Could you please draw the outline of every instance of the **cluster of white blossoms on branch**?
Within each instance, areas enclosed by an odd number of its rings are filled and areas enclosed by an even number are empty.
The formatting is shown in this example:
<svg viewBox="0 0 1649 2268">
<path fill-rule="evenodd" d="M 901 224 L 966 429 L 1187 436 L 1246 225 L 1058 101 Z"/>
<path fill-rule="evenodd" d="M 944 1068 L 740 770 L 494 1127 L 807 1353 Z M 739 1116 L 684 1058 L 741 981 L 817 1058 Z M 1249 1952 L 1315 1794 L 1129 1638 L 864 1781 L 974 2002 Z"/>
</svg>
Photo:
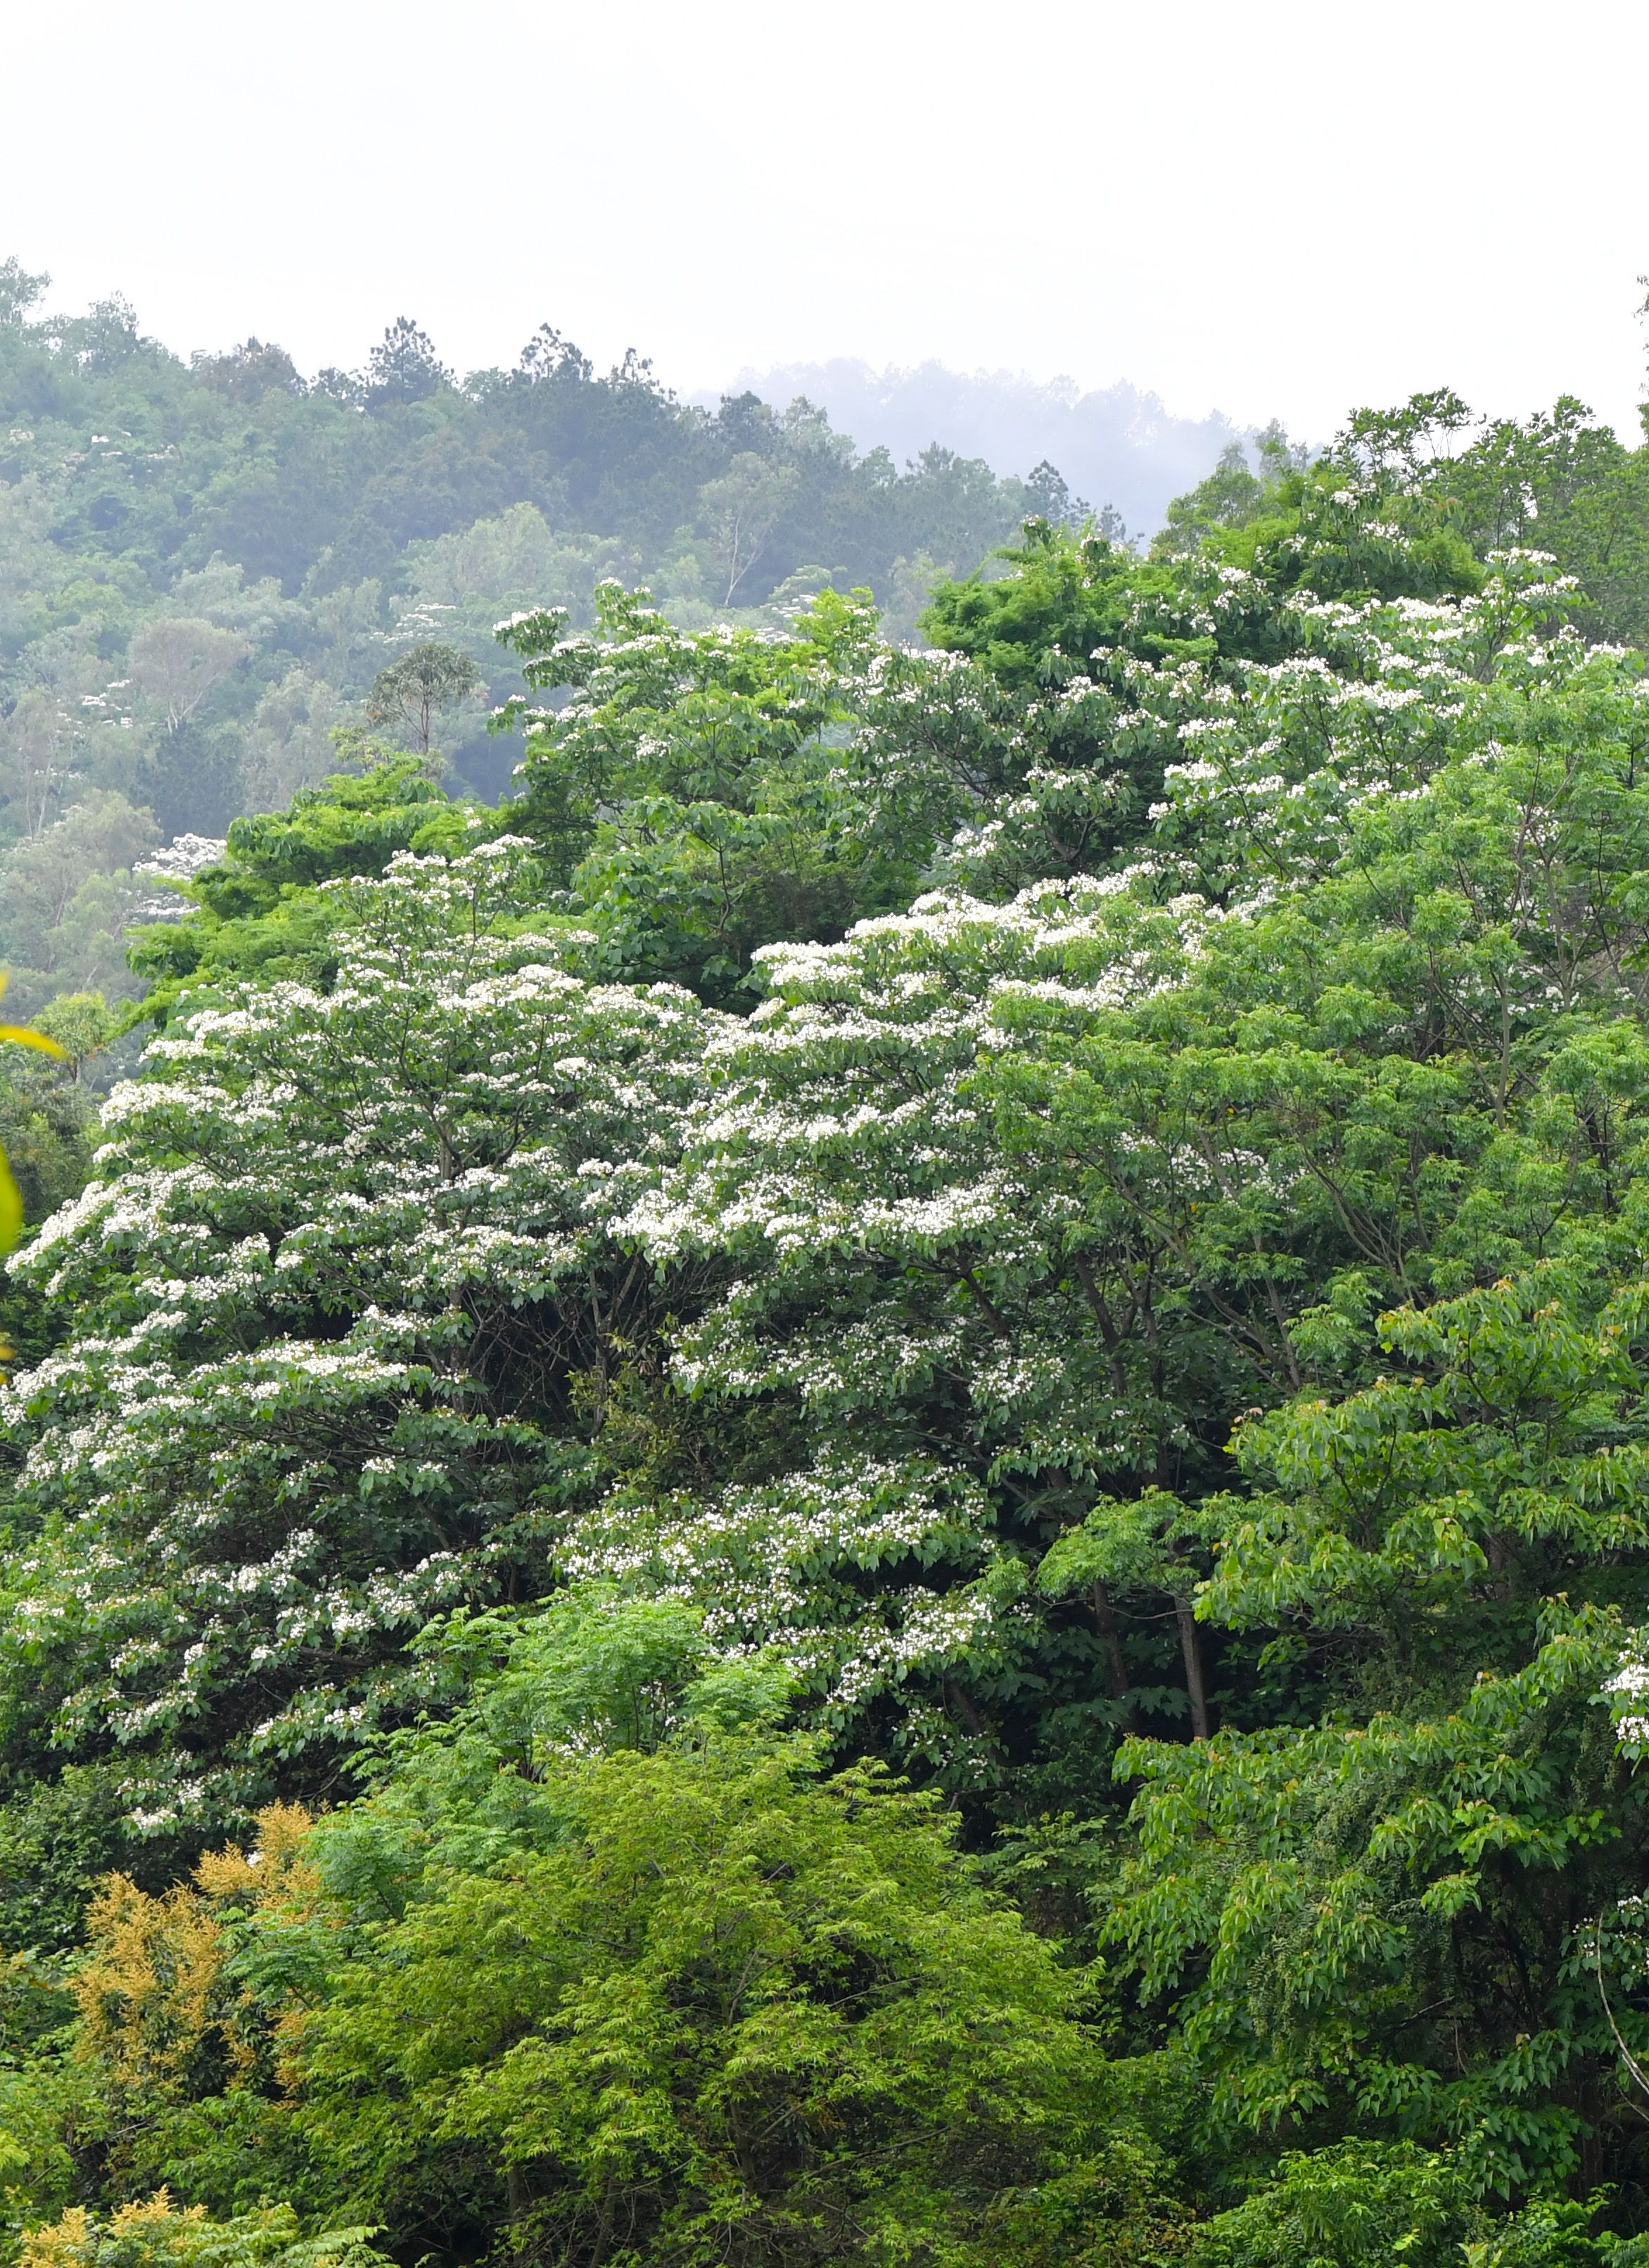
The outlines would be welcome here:
<svg viewBox="0 0 1649 2268">
<path fill-rule="evenodd" d="M 1616 1735 L 1623 1751 L 1635 1760 L 1649 1753 L 1649 1650 L 1644 1643 L 1649 1633 L 1638 1633 L 1612 1675 L 1606 1682 L 1602 1690 L 1613 1711 Z"/>
</svg>

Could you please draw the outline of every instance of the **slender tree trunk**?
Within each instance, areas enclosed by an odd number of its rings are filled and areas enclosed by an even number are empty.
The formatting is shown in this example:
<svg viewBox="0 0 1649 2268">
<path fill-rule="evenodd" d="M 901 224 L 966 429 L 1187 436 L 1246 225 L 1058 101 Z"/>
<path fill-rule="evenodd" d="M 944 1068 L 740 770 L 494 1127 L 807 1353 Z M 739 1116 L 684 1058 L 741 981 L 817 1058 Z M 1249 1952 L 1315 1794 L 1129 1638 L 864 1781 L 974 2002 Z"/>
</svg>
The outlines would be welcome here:
<svg viewBox="0 0 1649 2268">
<path fill-rule="evenodd" d="M 1203 1669 L 1199 1637 L 1189 1596 L 1175 1594 L 1174 1605 L 1181 1639 L 1194 1739 L 1208 1739 L 1211 1729 Z"/>
<path fill-rule="evenodd" d="M 1136 1714 L 1131 1699 L 1126 1661 L 1115 1611 L 1106 1584 L 1096 1578 L 1092 1587 L 1093 1610 L 1107 1665 L 1112 1697 L 1121 1705 L 1123 1727 L 1130 1733 L 1136 1729 Z"/>
</svg>

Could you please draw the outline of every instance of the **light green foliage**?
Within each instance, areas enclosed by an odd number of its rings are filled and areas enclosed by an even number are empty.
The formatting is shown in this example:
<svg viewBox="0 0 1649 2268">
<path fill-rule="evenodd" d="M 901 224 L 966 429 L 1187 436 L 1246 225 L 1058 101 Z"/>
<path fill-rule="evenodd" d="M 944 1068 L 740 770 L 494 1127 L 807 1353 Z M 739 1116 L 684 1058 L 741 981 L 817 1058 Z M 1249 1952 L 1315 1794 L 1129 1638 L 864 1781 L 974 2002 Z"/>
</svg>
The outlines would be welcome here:
<svg viewBox="0 0 1649 2268">
<path fill-rule="evenodd" d="M 1383 2268 L 1398 2260 L 1417 2268 L 1458 2268 L 1469 2198 L 1451 2161 L 1409 2145 L 1354 2142 L 1311 2154 L 1290 2152 L 1282 2158 L 1277 2179 L 1237 2206 L 1218 2215 L 1201 2234 L 1195 2257 L 1214 2268 Z"/>
<path fill-rule="evenodd" d="M 300 2030 L 298 2125 L 366 2213 L 433 2218 L 509 2179 L 516 2241 L 552 2259 L 655 2258 L 707 2264 L 752 2247 L 762 2259 L 1121 2260 L 1173 2238 L 1146 2140 L 1115 2102 L 1079 2027 L 1081 1990 L 1016 1915 L 976 1887 L 935 1806 L 869 1769 L 822 1777 L 807 1748 L 732 1727 L 760 1697 L 759 1679 L 692 1675 L 693 1623 L 680 1609 L 612 1611 L 596 1599 L 523 1631 L 449 1734 L 404 1741 L 376 1795 L 322 1823 L 311 1847 L 348 1950 Z M 1023 2249 L 1013 2223 L 1056 2219 L 1062 2183 L 1087 2208 L 1076 2242 Z M 651 1736 L 635 1743 L 642 1694 Z"/>
<path fill-rule="evenodd" d="M 372 2109 L 375 2190 L 392 2198 L 443 2142 L 519 2169 L 542 2243 L 603 2220 L 688 2263 L 722 2258 L 729 2235 L 761 2227 L 769 2257 L 853 2257 L 937 2242 L 958 2260 L 991 2256 L 967 2241 L 1006 2183 L 1041 2172 L 1045 2146 L 1080 2117 L 1084 2058 L 1057 1970 L 1020 1923 L 969 1895 L 937 1830 L 907 1798 L 862 1775 L 812 1789 L 786 1757 L 712 1742 L 699 1751 L 616 1757 L 552 1780 L 559 1847 L 508 1859 L 489 1874 L 431 1881 L 342 1978 L 339 2000 L 306 2028 L 307 2124 L 323 2148 L 357 2149 L 361 2107 L 401 2097 L 393 2133 Z"/>
<path fill-rule="evenodd" d="M 1476 2204 L 1454 2160 L 1406 2143 L 1350 2142 L 1312 2154 L 1285 2153 L 1275 2179 L 1237 2206 L 1217 2214 L 1199 2233 L 1193 2257 L 1212 2268 L 1371 2268 L 1398 2261 L 1422 2268 L 1637 2268 L 1642 2241 L 1595 2233 L 1608 2198 L 1542 2198 L 1511 2213 L 1490 2214 Z"/>
<path fill-rule="evenodd" d="M 149 2200 L 121 2206 L 105 2221 L 73 2207 L 55 2226 L 33 2229 L 25 2237 L 21 2257 L 26 2268 L 387 2268 L 386 2257 L 369 2242 L 375 2231 L 366 2228 L 333 2228 L 306 2236 L 290 2205 L 267 2206 L 224 2222 L 210 2220 L 199 2207 L 176 2208 L 164 2189 Z"/>
<path fill-rule="evenodd" d="M 85 1074 L 89 1064 L 115 1036 L 118 1017 L 99 992 L 80 992 L 57 995 L 36 1020 L 34 1027 L 61 1049 L 77 1084 Z"/>
<path fill-rule="evenodd" d="M 1638 1805 L 1611 1792 L 1611 1745 L 1593 1701 L 1619 1649 L 1619 1627 L 1596 1609 L 1570 1616 L 1555 1608 L 1528 1668 L 1476 1684 L 1452 1707 L 1380 1712 L 1367 1723 L 1226 1734 L 1178 1754 L 1140 1742 L 1123 1760 L 1146 1785 L 1137 1807 L 1140 1853 L 1124 1870 L 1108 1933 L 1137 1958 L 1144 1989 L 1172 1996 L 1181 2032 L 1214 2081 L 1211 2116 L 1259 2127 L 1329 2108 L 1344 2123 L 1387 2121 L 1455 2143 L 1474 2194 L 1564 2181 L 1575 2172 L 1583 2124 L 1572 2095 L 1582 2060 L 1613 2058 L 1576 1940 L 1588 1908 L 1640 1865 Z"/>
<path fill-rule="evenodd" d="M 1297 1615 L 1321 1627 L 1356 1626 L 1374 1614 L 1390 1622 L 1392 1638 L 1417 1664 L 1429 1649 L 1428 1631 L 1491 1580 L 1506 1606 L 1567 1590 L 1586 1565 L 1634 1552 L 1648 1540 L 1649 1473 L 1645 1465 L 1644 1290 L 1636 1279 L 1601 1297 L 1552 1261 L 1491 1287 L 1382 1318 L 1380 1343 L 1402 1368 L 1335 1403 L 1303 1399 L 1242 1429 L 1238 1461 L 1258 1482 L 1274 1476 L 1277 1486 L 1229 1503 L 1224 1557 L 1204 1596 L 1211 1614 L 1271 1624 Z"/>
<path fill-rule="evenodd" d="M 524 674 L 534 689 L 572 688 L 573 698 L 559 708 L 529 711 L 522 797 L 512 817 L 541 840 L 600 941 L 600 965 L 630 977 L 671 976 L 725 996 L 747 971 L 752 949 L 778 935 L 839 934 L 858 914 L 898 898 L 911 882 L 913 844 L 854 835 L 838 783 L 838 743 L 874 644 L 875 613 L 867 593 L 821 596 L 783 638 L 747 630 L 678 630 L 641 595 L 602 585 L 594 635 L 571 637 L 559 612 L 524 615 L 499 633 L 526 658 Z"/>
<path fill-rule="evenodd" d="M 139 2187 L 158 2166 L 248 2233 L 244 2201 L 261 2169 L 275 2169 L 326 2225 L 369 2217 L 445 2254 L 504 2221 L 512 2250 L 563 2262 L 723 2260 L 729 2250 L 770 2263 L 934 2257 L 966 2268 L 1126 2268 L 1182 2257 L 1188 2232 L 1150 2129 L 1152 2072 L 1110 2068 L 1094 2054 L 1086 1986 L 977 1874 L 939 1805 L 868 1765 L 828 1773 L 814 1742 L 778 1732 L 787 1680 L 779 1662 L 718 1660 L 696 1616 L 677 1603 L 574 1592 L 540 1615 L 458 1616 L 428 1640 L 467 1670 L 468 1697 L 448 1722 L 405 1731 L 379 1752 L 372 1792 L 293 1837 L 291 1816 L 266 1813 L 262 1847 L 202 1860 L 192 1884 L 150 1899 L 117 1877 L 94 1913 L 79 2049 L 67 2063 L 40 2058 L 0 2092 L 7 2120 L 33 2144 L 114 2136 L 127 2184 Z M 225 2027 L 246 2051 L 217 2089 L 202 2041 Z M 85 2242 L 96 2232 L 72 2213 L 38 2242 Z"/>
<path fill-rule="evenodd" d="M 450 799 L 432 779 L 425 760 L 370 742 L 344 744 L 364 761 L 360 773 L 336 773 L 317 787 L 300 789 L 285 812 L 242 817 L 233 823 L 223 852 L 180 887 L 196 910 L 135 932 L 129 951 L 132 968 L 149 982 L 142 1017 L 161 1023 L 184 992 L 208 997 L 214 988 L 253 977 L 271 981 L 291 977 L 329 983 L 338 962 L 333 936 L 341 902 L 320 892 L 327 881 L 379 876 L 398 851 L 460 852 L 494 834 L 497 824 L 482 806 Z"/>
</svg>

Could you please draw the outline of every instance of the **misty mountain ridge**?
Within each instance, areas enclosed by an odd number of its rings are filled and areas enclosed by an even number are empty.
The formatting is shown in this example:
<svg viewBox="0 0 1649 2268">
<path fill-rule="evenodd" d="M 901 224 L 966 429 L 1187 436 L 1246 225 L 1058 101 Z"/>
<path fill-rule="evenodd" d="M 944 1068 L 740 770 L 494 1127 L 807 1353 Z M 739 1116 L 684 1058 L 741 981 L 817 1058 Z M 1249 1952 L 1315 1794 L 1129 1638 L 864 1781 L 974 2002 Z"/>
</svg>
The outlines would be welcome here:
<svg viewBox="0 0 1649 2268">
<path fill-rule="evenodd" d="M 1042 461 L 1055 465 L 1074 493 L 1100 509 L 1110 504 L 1131 532 L 1151 533 L 1159 526 L 1169 501 L 1205 477 L 1226 447 L 1248 431 L 1215 409 L 1201 419 L 1175 416 L 1157 395 L 1124 380 L 1088 391 L 1067 375 L 1044 380 L 1007 370 L 958 372 L 931 359 L 912 368 L 874 368 L 864 359 L 838 357 L 740 371 L 728 393 L 751 392 L 777 405 L 805 395 L 864 452 L 883 446 L 902 467 L 934 443 L 988 463 L 1000 475 L 1027 475 Z M 718 395 L 698 392 L 688 398 L 713 408 Z"/>
</svg>

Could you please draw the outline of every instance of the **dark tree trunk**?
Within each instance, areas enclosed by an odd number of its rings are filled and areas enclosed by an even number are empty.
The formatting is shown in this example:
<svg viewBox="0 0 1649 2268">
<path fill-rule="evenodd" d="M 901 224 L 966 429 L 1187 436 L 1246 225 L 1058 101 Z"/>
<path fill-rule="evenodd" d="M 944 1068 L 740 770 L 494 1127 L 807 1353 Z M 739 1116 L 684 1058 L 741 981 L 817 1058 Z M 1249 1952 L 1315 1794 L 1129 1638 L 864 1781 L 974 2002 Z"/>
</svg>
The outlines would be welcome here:
<svg viewBox="0 0 1649 2268">
<path fill-rule="evenodd" d="M 1130 1734 L 1136 1729 L 1136 1714 L 1132 1703 L 1125 1657 L 1116 1614 L 1106 1584 L 1096 1578 L 1092 1587 L 1093 1610 L 1106 1661 L 1112 1697 L 1122 1705 L 1122 1723 Z"/>
</svg>

